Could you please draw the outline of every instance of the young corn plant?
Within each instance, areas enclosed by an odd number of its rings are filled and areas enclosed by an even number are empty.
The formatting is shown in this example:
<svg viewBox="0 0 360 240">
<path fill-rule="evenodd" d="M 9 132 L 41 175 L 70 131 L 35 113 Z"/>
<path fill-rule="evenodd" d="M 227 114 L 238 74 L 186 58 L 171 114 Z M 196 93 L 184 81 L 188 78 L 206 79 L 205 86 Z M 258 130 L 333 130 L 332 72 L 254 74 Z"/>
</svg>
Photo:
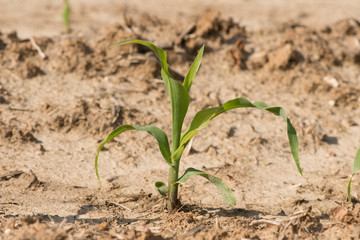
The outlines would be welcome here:
<svg viewBox="0 0 360 240">
<path fill-rule="evenodd" d="M 64 8 L 62 14 L 63 25 L 64 25 L 66 32 L 69 32 L 70 30 L 70 12 L 71 10 L 70 5 L 68 0 L 63 0 Z"/>
<path fill-rule="evenodd" d="M 144 131 L 150 134 L 157 140 L 158 146 L 163 157 L 169 167 L 168 183 L 158 182 L 154 183 L 158 192 L 167 199 L 167 208 L 169 212 L 173 212 L 179 204 L 178 195 L 178 185 L 185 182 L 191 177 L 197 175 L 205 178 L 215 185 L 220 191 L 225 202 L 230 205 L 234 205 L 236 202 L 231 190 L 221 179 L 194 168 L 188 168 L 179 178 L 179 168 L 181 158 L 186 146 L 199 130 L 205 128 L 209 123 L 213 119 L 226 111 L 238 108 L 255 108 L 267 111 L 284 119 L 287 125 L 287 133 L 291 152 L 298 170 L 302 176 L 302 171 L 299 163 L 298 150 L 298 140 L 296 131 L 287 116 L 284 109 L 280 107 L 270 107 L 262 102 L 258 102 L 252 103 L 248 100 L 244 98 L 238 98 L 230 100 L 220 106 L 205 109 L 198 112 L 194 117 L 187 129 L 183 132 L 181 132 L 184 120 L 189 106 L 190 100 L 189 93 L 195 76 L 199 68 L 204 50 L 204 45 L 199 51 L 197 56 L 191 66 L 182 84 L 175 80 L 173 76 L 169 73 L 166 55 L 165 51 L 151 43 L 140 40 L 128 40 L 116 44 L 110 47 L 118 46 L 129 43 L 135 43 L 145 45 L 151 49 L 159 60 L 161 64 L 161 75 L 167 92 L 170 98 L 172 115 L 172 147 L 170 147 L 167 135 L 164 131 L 155 126 L 147 126 L 125 125 L 120 126 L 114 130 L 103 140 L 98 149 L 95 159 L 95 166 L 96 174 L 100 182 L 98 170 L 98 159 L 100 151 L 106 143 L 125 131 L 132 130 Z"/>
<path fill-rule="evenodd" d="M 351 202 L 351 185 L 353 176 L 360 170 L 360 147 L 357 151 L 357 152 L 355 156 L 354 161 L 353 172 L 348 184 L 347 192 L 348 196 L 348 201 Z"/>
</svg>

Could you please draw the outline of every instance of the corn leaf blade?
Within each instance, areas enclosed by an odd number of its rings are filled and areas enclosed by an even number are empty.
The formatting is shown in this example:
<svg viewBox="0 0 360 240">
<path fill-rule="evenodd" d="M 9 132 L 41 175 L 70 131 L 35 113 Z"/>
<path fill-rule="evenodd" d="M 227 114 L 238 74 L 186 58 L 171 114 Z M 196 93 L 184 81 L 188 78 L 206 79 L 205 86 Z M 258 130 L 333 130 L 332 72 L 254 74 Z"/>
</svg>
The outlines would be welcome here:
<svg viewBox="0 0 360 240">
<path fill-rule="evenodd" d="M 161 196 L 166 197 L 168 193 L 168 188 L 166 184 L 162 182 L 157 182 L 156 181 L 155 186 L 160 195 L 163 195 Z"/>
<path fill-rule="evenodd" d="M 348 197 L 348 201 L 351 202 L 351 184 L 353 176 L 360 170 L 360 148 L 359 148 L 355 156 L 354 160 L 353 173 L 349 181 L 347 191 Z"/>
<path fill-rule="evenodd" d="M 199 51 L 197 56 L 191 66 L 184 80 L 183 85 L 185 89 L 189 92 L 196 74 L 200 66 L 204 50 L 204 44 Z"/>
<path fill-rule="evenodd" d="M 186 115 L 190 101 L 189 95 L 186 89 L 180 84 L 175 80 L 165 73 L 162 68 L 161 74 L 170 97 L 172 108 L 172 131 L 173 136 L 172 137 L 173 141 L 172 143 L 173 149 L 177 149 L 179 145 L 181 136 L 181 131 L 184 119 Z"/>
<path fill-rule="evenodd" d="M 155 54 L 159 60 L 162 67 L 161 71 L 161 75 L 163 80 L 171 102 L 172 108 L 172 135 L 173 143 L 172 141 L 173 150 L 178 148 L 180 141 L 182 125 L 187 112 L 188 107 L 190 102 L 190 98 L 187 89 L 182 85 L 175 80 L 171 75 L 168 70 L 168 66 L 167 62 L 166 53 L 164 50 L 149 42 L 144 41 L 135 39 L 120 42 L 109 47 L 113 47 L 129 43 L 136 43 L 141 44 L 150 48 Z M 187 81 L 189 82 L 193 74 L 194 76 L 198 67 L 195 62 L 193 69 L 190 74 Z"/>
<path fill-rule="evenodd" d="M 198 170 L 194 168 L 188 168 L 182 176 L 178 179 L 177 184 L 186 182 L 191 176 L 199 175 L 205 178 L 215 185 L 220 191 L 222 195 L 223 200 L 229 205 L 234 205 L 236 204 L 236 200 L 231 190 L 221 179 L 214 176 L 206 173 L 200 170 Z"/>
<path fill-rule="evenodd" d="M 287 133 L 291 152 L 298 170 L 302 176 L 302 170 L 300 166 L 299 160 L 298 149 L 298 141 L 297 134 L 295 129 L 288 118 L 284 109 L 280 107 L 270 107 L 266 104 L 262 102 L 251 103 L 250 101 L 244 98 L 237 98 L 228 101 L 221 106 L 218 107 L 205 109 L 198 112 L 193 119 L 189 127 L 182 135 L 180 144 L 179 151 L 192 139 L 199 130 L 207 126 L 212 119 L 221 114 L 229 110 L 239 108 L 256 108 L 261 110 L 265 110 L 274 114 L 275 115 L 280 116 L 286 121 L 287 125 Z M 176 150 L 173 154 L 178 154 Z"/>
<path fill-rule="evenodd" d="M 148 132 L 150 134 L 157 140 L 158 144 L 160 150 L 162 155 L 168 164 L 171 165 L 171 157 L 169 144 L 167 136 L 164 131 L 154 126 L 147 126 L 145 127 L 133 125 L 122 125 L 117 128 L 110 133 L 101 143 L 98 149 L 95 159 L 95 167 L 96 175 L 100 183 L 100 179 L 98 171 L 98 160 L 99 154 L 104 145 L 108 142 L 113 139 L 120 134 L 126 131 L 131 130 L 135 130 Z"/>
<path fill-rule="evenodd" d="M 360 168 L 360 148 L 359 148 L 354 159 L 354 161 L 353 174 L 356 174 L 358 170 L 359 172 Z"/>
</svg>

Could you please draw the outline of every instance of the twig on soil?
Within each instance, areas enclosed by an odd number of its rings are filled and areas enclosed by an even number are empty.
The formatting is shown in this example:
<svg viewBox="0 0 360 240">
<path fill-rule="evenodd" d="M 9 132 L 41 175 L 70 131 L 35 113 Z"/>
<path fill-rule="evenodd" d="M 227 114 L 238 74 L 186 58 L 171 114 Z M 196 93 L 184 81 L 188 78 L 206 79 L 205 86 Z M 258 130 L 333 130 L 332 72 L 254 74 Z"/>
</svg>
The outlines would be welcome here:
<svg viewBox="0 0 360 240">
<path fill-rule="evenodd" d="M 107 205 L 112 205 L 116 207 L 121 207 L 125 209 L 126 210 L 130 211 L 131 213 L 132 210 L 124 205 L 122 204 L 120 204 L 112 202 L 107 202 Z"/>
<path fill-rule="evenodd" d="M 124 205 L 123 204 L 119 204 L 117 205 L 131 212 L 132 210 Z"/>
<path fill-rule="evenodd" d="M 280 219 L 271 220 L 271 218 L 274 218 L 274 216 L 263 216 L 264 219 L 255 220 L 250 223 L 250 226 L 261 224 L 270 224 L 275 225 L 281 228 L 282 227 L 283 227 L 281 231 L 279 239 L 283 239 L 285 232 L 290 225 L 295 225 L 299 223 L 299 219 L 305 216 L 309 213 L 310 209 L 306 211 L 305 211 L 301 209 L 300 210 L 296 212 L 292 215 L 288 217 L 283 217 Z M 306 228 L 305 231 L 309 232 L 308 228 L 307 230 Z"/>
<path fill-rule="evenodd" d="M 306 226 L 304 226 L 304 230 L 309 234 L 311 235 L 312 239 L 314 239 L 314 238 L 311 234 L 309 230 Z"/>
<path fill-rule="evenodd" d="M 335 225 L 339 224 L 345 226 L 347 226 L 347 224 L 342 222 L 322 222 L 323 225 Z"/>
<path fill-rule="evenodd" d="M 287 228 L 292 224 L 294 225 L 295 223 L 295 225 L 297 224 L 295 220 L 299 220 L 302 217 L 306 216 L 310 210 L 309 208 L 308 211 L 303 211 L 301 208 L 299 211 L 295 212 L 293 216 L 291 216 L 284 221 L 289 221 L 285 226 L 281 232 L 281 236 L 280 239 L 283 239 L 283 237 Z M 304 229 L 307 231 L 309 230 Z"/>
<path fill-rule="evenodd" d="M 203 224 L 200 225 L 196 227 L 184 234 L 180 236 L 179 235 L 179 239 L 182 239 L 195 234 L 196 233 L 204 229 L 205 227 L 205 225 L 201 225 Z"/>
<path fill-rule="evenodd" d="M 176 212 L 180 212 L 180 210 L 186 205 L 180 205 L 182 206 L 178 208 Z"/>
<path fill-rule="evenodd" d="M 272 224 L 278 226 L 282 226 L 283 224 L 281 222 L 275 221 L 264 219 L 260 219 L 258 220 L 253 220 L 250 224 L 250 226 L 261 224 L 265 223 Z"/>
<path fill-rule="evenodd" d="M 62 229 L 65 224 L 66 224 L 67 220 L 65 217 L 60 223 L 58 226 L 58 229 Z"/>
<path fill-rule="evenodd" d="M 11 107 L 10 105 L 9 110 L 16 111 L 32 111 L 30 110 L 25 108 L 15 107 Z"/>
<path fill-rule="evenodd" d="M 14 171 L 10 172 L 6 174 L 0 175 L 0 181 L 8 180 L 12 178 L 16 178 L 20 176 L 20 175 L 24 173 L 23 171 Z"/>
<path fill-rule="evenodd" d="M 52 216 L 48 214 L 47 213 L 47 217 L 50 219 L 52 227 L 54 224 L 55 226 L 55 222 Z M 31 184 L 30 183 L 30 185 L 31 185 Z"/>
<path fill-rule="evenodd" d="M 46 54 L 42 51 L 40 47 L 35 41 L 33 37 L 32 38 L 31 36 L 30 41 L 33 46 L 37 51 L 42 59 L 46 59 L 47 58 Z"/>
<path fill-rule="evenodd" d="M 217 217 L 216 216 L 215 223 L 216 229 L 221 229 L 219 222 L 219 218 Z"/>
<path fill-rule="evenodd" d="M 37 177 L 31 169 L 30 171 L 31 176 L 32 174 L 33 179 L 26 189 L 29 189 L 37 185 L 41 184 L 41 183 L 38 179 Z M 51 216 L 48 217 L 52 220 L 53 224 L 55 223 Z"/>
<path fill-rule="evenodd" d="M 285 226 L 282 231 L 281 233 L 281 237 L 282 235 L 283 237 L 286 230 L 290 225 L 291 223 L 292 225 L 293 221 L 289 221 Z M 281 239 L 284 237 L 279 238 Z"/>
</svg>

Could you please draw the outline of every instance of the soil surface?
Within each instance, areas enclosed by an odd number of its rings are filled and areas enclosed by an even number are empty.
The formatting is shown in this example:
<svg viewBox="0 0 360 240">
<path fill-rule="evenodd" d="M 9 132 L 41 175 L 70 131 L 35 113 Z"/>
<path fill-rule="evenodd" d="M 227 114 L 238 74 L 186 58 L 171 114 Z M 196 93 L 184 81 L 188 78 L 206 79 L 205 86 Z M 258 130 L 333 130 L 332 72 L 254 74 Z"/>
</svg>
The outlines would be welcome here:
<svg viewBox="0 0 360 240">
<path fill-rule="evenodd" d="M 0 239 L 358 239 L 360 235 L 360 176 L 354 175 L 352 189 L 352 203 L 347 202 L 347 185 L 352 172 L 353 160 L 360 141 L 360 3 L 353 0 L 315 1 L 306 0 L 282 1 L 239 0 L 219 1 L 105 1 L 71 1 L 70 31 L 65 31 L 61 20 L 62 1 L 38 1 L 0 0 Z M 99 172 L 102 183 L 101 189 L 94 171 L 94 158 L 101 139 L 121 124 L 156 125 L 171 135 L 171 111 L 167 94 L 160 76 L 160 66 L 152 52 L 136 44 L 109 49 L 110 45 L 133 37 L 153 42 L 167 51 L 171 73 L 179 80 L 183 78 L 201 46 L 206 44 L 203 60 L 191 90 L 191 104 L 183 127 L 187 127 L 198 110 L 219 105 L 232 98 L 241 97 L 285 108 L 298 134 L 300 162 L 303 170 L 303 177 L 297 170 L 291 155 L 283 119 L 256 109 L 237 109 L 219 116 L 197 134 L 187 154 L 182 158 L 180 173 L 189 167 L 200 169 L 223 179 L 233 191 L 238 203 L 230 208 L 223 202 L 219 191 L 204 178 L 194 177 L 180 187 L 181 208 L 174 214 L 167 213 L 164 200 L 153 187 L 156 181 L 167 181 L 168 166 L 162 158 L 155 140 L 148 134 L 134 131 L 126 132 L 106 145 L 99 158 Z"/>
</svg>

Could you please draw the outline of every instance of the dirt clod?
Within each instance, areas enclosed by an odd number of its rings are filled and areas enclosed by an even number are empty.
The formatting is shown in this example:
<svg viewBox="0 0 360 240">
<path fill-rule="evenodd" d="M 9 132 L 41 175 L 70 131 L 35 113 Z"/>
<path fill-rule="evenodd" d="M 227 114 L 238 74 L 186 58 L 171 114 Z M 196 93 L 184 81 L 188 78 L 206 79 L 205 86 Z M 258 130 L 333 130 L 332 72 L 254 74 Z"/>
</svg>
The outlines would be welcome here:
<svg viewBox="0 0 360 240">
<path fill-rule="evenodd" d="M 267 65 L 271 70 L 278 69 L 285 70 L 289 69 L 295 65 L 300 61 L 302 57 L 299 53 L 295 51 L 291 44 L 287 44 L 285 45 L 280 47 L 272 52 L 270 52 L 268 56 L 269 60 Z"/>
</svg>

